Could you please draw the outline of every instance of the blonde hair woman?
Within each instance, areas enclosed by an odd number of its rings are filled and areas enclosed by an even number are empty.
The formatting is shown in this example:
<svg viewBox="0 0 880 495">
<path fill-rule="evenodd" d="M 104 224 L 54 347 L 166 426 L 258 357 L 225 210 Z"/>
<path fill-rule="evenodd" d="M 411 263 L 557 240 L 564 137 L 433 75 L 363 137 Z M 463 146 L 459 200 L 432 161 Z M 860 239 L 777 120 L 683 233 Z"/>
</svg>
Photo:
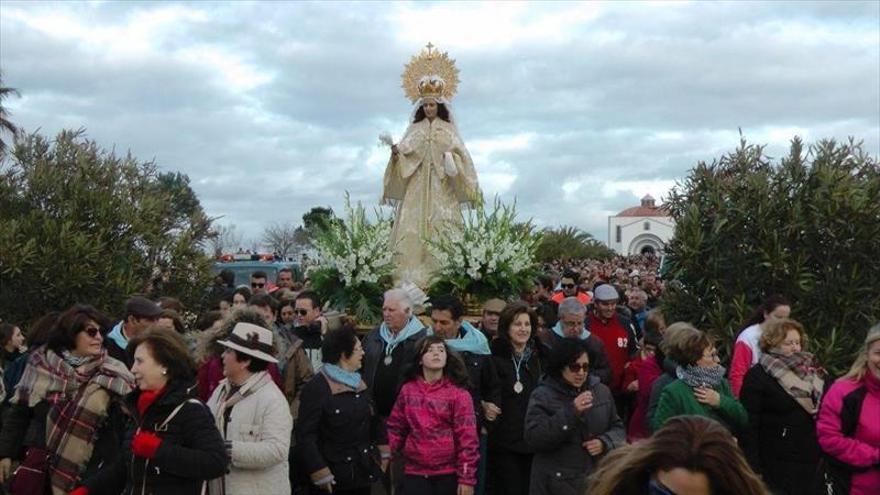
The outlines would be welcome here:
<svg viewBox="0 0 880 495">
<path fill-rule="evenodd" d="M 870 329 L 864 343 L 849 372 L 833 384 L 825 395 L 819 413 L 817 424 L 818 441 L 823 451 L 838 462 L 829 463 L 829 484 L 834 494 L 873 495 L 880 484 L 880 398 L 880 323 Z"/>
</svg>

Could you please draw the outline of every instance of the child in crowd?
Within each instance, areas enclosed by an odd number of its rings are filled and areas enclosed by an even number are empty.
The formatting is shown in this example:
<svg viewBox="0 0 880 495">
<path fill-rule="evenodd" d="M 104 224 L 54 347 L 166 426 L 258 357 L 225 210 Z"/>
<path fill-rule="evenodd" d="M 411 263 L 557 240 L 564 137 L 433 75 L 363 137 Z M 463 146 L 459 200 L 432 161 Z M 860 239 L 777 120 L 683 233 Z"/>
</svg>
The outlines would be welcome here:
<svg viewBox="0 0 880 495">
<path fill-rule="evenodd" d="M 405 375 L 403 386 L 386 424 L 390 448 L 393 455 L 402 456 L 404 465 L 403 494 L 408 495 L 473 495 L 479 457 L 479 444 L 472 400 L 467 390 L 468 375 L 462 360 L 451 352 L 442 338 L 428 335 L 417 344 L 418 351 Z"/>
</svg>

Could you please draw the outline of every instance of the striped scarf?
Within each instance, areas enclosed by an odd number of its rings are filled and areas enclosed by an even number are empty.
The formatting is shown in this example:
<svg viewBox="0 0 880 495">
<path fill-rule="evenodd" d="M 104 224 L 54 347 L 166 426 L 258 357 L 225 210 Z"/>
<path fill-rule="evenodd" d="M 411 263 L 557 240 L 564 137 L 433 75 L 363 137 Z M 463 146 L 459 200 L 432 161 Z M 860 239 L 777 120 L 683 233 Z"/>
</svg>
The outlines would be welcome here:
<svg viewBox="0 0 880 495">
<path fill-rule="evenodd" d="M 134 388 L 134 378 L 122 363 L 106 355 L 106 351 L 75 368 L 55 352 L 42 347 L 31 353 L 23 375 L 17 387 L 13 403 L 32 407 L 45 400 L 50 406 L 46 421 L 46 450 L 51 453 L 50 476 L 53 494 L 65 494 L 75 486 L 92 455 L 95 435 L 107 416 L 111 399 L 128 393 Z"/>
<path fill-rule="evenodd" d="M 760 356 L 759 363 L 770 376 L 776 379 L 785 391 L 802 407 L 811 415 L 815 417 L 824 386 L 824 370 L 816 364 L 814 356 L 807 352 L 801 352 L 795 353 L 790 356 L 786 356 L 772 349 Z"/>
</svg>

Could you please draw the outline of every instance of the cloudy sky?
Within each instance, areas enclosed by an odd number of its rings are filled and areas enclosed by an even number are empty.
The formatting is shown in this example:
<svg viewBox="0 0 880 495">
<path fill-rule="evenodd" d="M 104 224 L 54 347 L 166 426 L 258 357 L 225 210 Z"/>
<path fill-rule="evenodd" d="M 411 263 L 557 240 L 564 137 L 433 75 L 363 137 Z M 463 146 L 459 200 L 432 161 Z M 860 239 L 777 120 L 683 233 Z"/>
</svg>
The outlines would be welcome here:
<svg viewBox="0 0 880 495">
<path fill-rule="evenodd" d="M 87 128 L 88 135 L 107 148 L 129 149 L 142 160 L 155 159 L 162 169 L 186 172 L 208 213 L 253 239 L 271 222 L 297 221 L 311 206 L 328 205 L 340 212 L 345 190 L 369 206 L 378 202 L 388 150 L 378 147 L 377 135 L 388 130 L 399 139 L 411 109 L 399 85 L 403 65 L 429 41 L 456 58 L 461 80 L 454 106 L 461 133 L 474 159 L 484 193 L 517 201 L 521 214 L 541 225 L 575 225 L 606 241 L 607 216 L 635 204 L 646 192 L 660 198 L 700 160 L 710 160 L 738 145 L 738 127 L 750 141 L 767 144 L 771 154 L 780 156 L 794 134 L 811 141 L 825 137 L 863 139 L 869 152 L 880 155 L 880 2 L 772 2 L 462 3 L 144 2 L 1 2 L 0 7 L 0 64 L 4 85 L 18 88 L 23 97 L 6 102 L 17 125 L 53 135 L 62 128 Z"/>
</svg>

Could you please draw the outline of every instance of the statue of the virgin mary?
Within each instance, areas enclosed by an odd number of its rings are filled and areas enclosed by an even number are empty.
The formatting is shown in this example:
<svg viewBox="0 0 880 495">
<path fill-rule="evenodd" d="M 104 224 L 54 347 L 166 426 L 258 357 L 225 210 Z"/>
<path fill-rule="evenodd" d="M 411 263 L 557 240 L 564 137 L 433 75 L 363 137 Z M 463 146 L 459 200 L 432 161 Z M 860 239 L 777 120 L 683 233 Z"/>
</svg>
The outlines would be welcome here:
<svg viewBox="0 0 880 495">
<path fill-rule="evenodd" d="M 413 57 L 402 75 L 404 90 L 414 105 L 406 132 L 401 140 L 393 148 L 385 173 L 382 202 L 396 207 L 391 240 L 396 247 L 395 261 L 396 265 L 395 279 L 399 282 L 408 281 L 425 288 L 432 272 L 436 267 L 436 261 L 428 250 L 426 240 L 434 238 L 438 227 L 447 222 L 461 223 L 461 209 L 481 200 L 481 194 L 474 165 L 457 128 L 450 103 L 458 84 L 458 70 L 445 52 L 441 54 L 430 43 L 420 54 Z"/>
</svg>

